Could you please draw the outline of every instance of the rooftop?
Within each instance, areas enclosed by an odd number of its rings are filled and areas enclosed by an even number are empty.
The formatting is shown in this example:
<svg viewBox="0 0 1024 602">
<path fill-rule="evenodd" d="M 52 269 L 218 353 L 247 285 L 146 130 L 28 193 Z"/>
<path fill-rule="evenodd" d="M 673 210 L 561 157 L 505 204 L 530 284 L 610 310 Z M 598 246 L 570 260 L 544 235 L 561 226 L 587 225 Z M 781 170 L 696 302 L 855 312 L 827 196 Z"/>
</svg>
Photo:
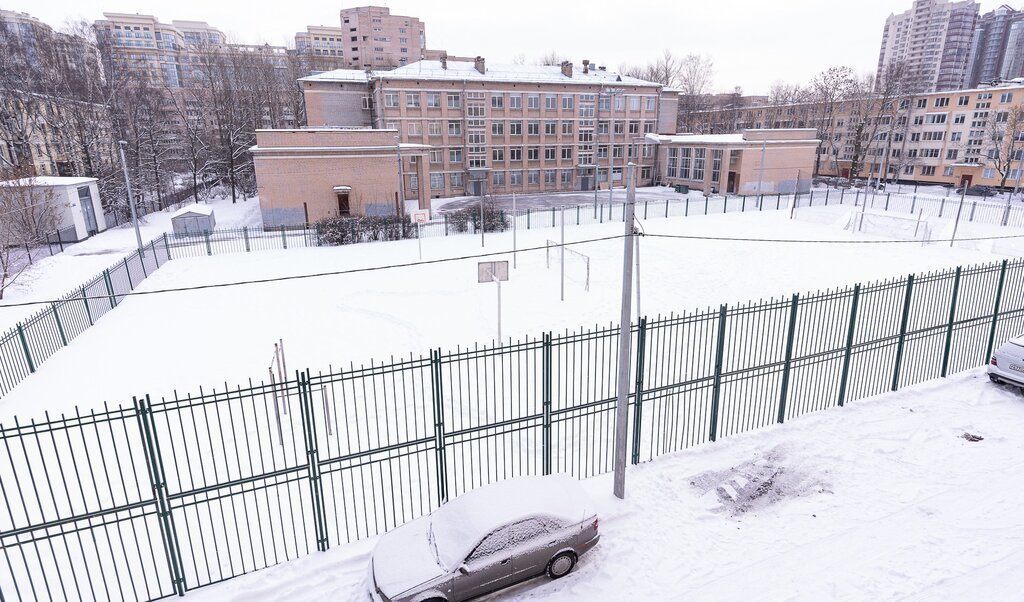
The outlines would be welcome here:
<svg viewBox="0 0 1024 602">
<path fill-rule="evenodd" d="M 371 71 L 348 69 L 333 70 L 304 78 L 300 81 L 321 81 L 336 82 L 369 81 L 373 79 L 404 80 L 423 80 L 489 82 L 511 82 L 592 85 L 610 84 L 615 87 L 661 87 L 660 83 L 647 81 L 592 67 L 585 73 L 581 65 L 574 65 L 571 77 L 563 74 L 561 66 L 549 65 L 485 64 L 484 74 L 480 72 L 473 61 L 460 61 L 448 59 L 444 69 L 440 60 L 423 60 L 391 70 Z"/>
<path fill-rule="evenodd" d="M 93 183 L 99 181 L 95 178 L 85 177 L 36 176 L 32 177 L 0 182 L 0 186 L 78 186 Z"/>
</svg>

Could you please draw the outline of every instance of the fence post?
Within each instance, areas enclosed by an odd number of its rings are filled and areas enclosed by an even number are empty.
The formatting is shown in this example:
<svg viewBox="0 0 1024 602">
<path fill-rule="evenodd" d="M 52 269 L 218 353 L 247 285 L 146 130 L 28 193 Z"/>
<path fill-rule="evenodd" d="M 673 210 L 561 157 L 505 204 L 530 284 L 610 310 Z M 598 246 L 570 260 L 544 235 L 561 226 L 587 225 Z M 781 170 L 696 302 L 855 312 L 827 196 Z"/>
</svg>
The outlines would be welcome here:
<svg viewBox="0 0 1024 602">
<path fill-rule="evenodd" d="M 543 418 L 542 437 L 542 474 L 547 475 L 551 474 L 552 468 L 551 423 L 552 393 L 552 346 L 550 333 L 544 333 L 542 347 L 542 402 L 543 406 L 542 413 Z"/>
<path fill-rule="evenodd" d="M 1002 298 L 1008 261 L 1004 259 L 1002 262 L 1000 272 L 992 322 L 988 342 L 987 349 L 984 360 L 987 363 L 992 354 L 992 350 L 994 345 L 994 340 Z"/>
<path fill-rule="evenodd" d="M 885 212 L 889 210 L 890 198 L 891 193 L 887 193 L 886 196 L 886 200 L 884 208 Z"/>
<path fill-rule="evenodd" d="M 112 284 L 109 273 L 109 269 L 105 269 L 103 273 L 108 295 L 111 308 L 116 307 L 117 303 L 112 286 Z"/>
<path fill-rule="evenodd" d="M 247 226 L 243 226 L 243 237 L 245 252 L 251 252 L 251 249 L 249 237 L 248 228 Z"/>
<path fill-rule="evenodd" d="M 943 212 L 945 200 L 945 196 L 940 199 L 940 210 L 938 216 L 939 217 L 941 218 L 943 216 Z"/>
<path fill-rule="evenodd" d="M 648 201 L 645 200 L 644 203 L 644 219 L 647 219 L 648 217 Z"/>
<path fill-rule="evenodd" d="M 132 281 L 131 275 L 129 270 L 127 256 L 123 260 L 123 265 L 124 265 L 129 284 L 129 290 L 134 290 L 134 285 Z"/>
<path fill-rule="evenodd" d="M 746 198 L 745 196 L 741 196 L 741 213 L 746 211 L 745 210 Z"/>
<path fill-rule="evenodd" d="M 639 320 L 639 325 L 637 341 L 637 361 L 636 368 L 633 437 L 631 461 L 634 465 L 640 463 L 640 455 L 643 407 L 643 388 L 646 348 L 646 329 L 647 319 L 644 317 Z"/>
<path fill-rule="evenodd" d="M 777 208 L 775 209 L 779 210 L 781 206 L 781 193 L 778 193 L 777 196 Z"/>
<path fill-rule="evenodd" d="M 826 188 L 825 205 L 826 206 L 828 206 L 829 199 L 830 189 Z"/>
<path fill-rule="evenodd" d="M 94 325 L 91 313 L 84 285 L 80 287 L 81 293 L 81 297 L 83 301 L 90 326 Z"/>
<path fill-rule="evenodd" d="M 709 197 L 707 196 L 705 196 L 705 210 L 704 214 L 707 215 L 708 215 L 708 211 Z"/>
<path fill-rule="evenodd" d="M 723 367 L 725 332 L 727 306 L 723 304 L 720 308 L 718 322 L 719 329 L 718 332 L 713 385 L 710 432 L 710 438 L 713 443 L 717 439 L 720 393 L 722 367 Z"/>
<path fill-rule="evenodd" d="M 208 256 L 212 256 L 212 250 L 210 238 L 210 234 L 208 230 L 204 230 L 203 233 L 204 241 Z"/>
<path fill-rule="evenodd" d="M 168 239 L 166 231 L 163 235 L 163 239 L 165 247 L 165 250 L 167 254 L 168 260 L 172 259 L 171 252 L 171 248 L 169 244 L 168 243 Z"/>
<path fill-rule="evenodd" d="M 140 256 L 140 265 L 142 269 L 144 275 L 143 279 L 148 278 L 148 270 L 146 269 L 144 257 Z M 158 261 L 156 259 L 155 253 L 152 249 L 152 240 L 151 243 L 151 252 L 153 253 L 154 261 Z"/>
<path fill-rule="evenodd" d="M 665 200 L 665 218 L 669 217 L 670 210 L 669 205 L 669 200 L 667 197 Z M 687 200 L 687 211 L 688 209 L 688 198 Z"/>
<path fill-rule="evenodd" d="M 851 303 L 851 310 L 847 334 L 846 345 L 843 360 L 838 403 L 838 407 L 843 407 L 845 403 L 849 371 L 849 366 L 852 352 L 852 348 L 854 340 L 861 285 L 856 283 Z"/>
<path fill-rule="evenodd" d="M 908 275 L 903 307 L 898 344 L 896 352 L 894 371 L 891 390 L 895 392 L 898 388 L 898 384 L 901 367 L 903 353 L 912 294 L 914 274 Z"/>
<path fill-rule="evenodd" d="M 29 367 L 30 373 L 34 373 L 36 370 L 35 364 L 32 358 L 24 331 L 22 322 L 18 322 L 17 326 L 17 330 L 24 354 Z"/>
<path fill-rule="evenodd" d="M 972 202 L 972 206 L 968 222 L 973 222 L 973 217 L 974 217 L 977 204 L 976 200 Z"/>
<path fill-rule="evenodd" d="M 144 400 L 133 399 L 144 445 L 144 450 L 159 521 L 173 587 L 178 596 L 185 596 L 186 587 L 183 564 L 168 496 L 166 478 L 156 434 L 156 426 L 153 420 L 150 401 L 148 394 Z"/>
<path fill-rule="evenodd" d="M 54 303 L 51 304 L 51 310 L 54 315 L 59 334 L 62 342 L 63 346 L 67 346 L 68 342 L 66 336 L 58 311 L 58 307 L 55 301 Z"/>
<path fill-rule="evenodd" d="M 915 212 L 916 202 L 916 196 L 915 194 L 912 198 L 912 203 L 910 213 L 914 213 Z"/>
<path fill-rule="evenodd" d="M 688 196 L 685 200 L 685 204 L 684 217 L 688 217 L 689 209 L 689 198 Z M 668 217 L 668 200 L 666 200 L 666 217 Z"/>
<path fill-rule="evenodd" d="M 284 226 L 282 226 L 281 229 L 282 241 L 283 249 L 287 249 L 287 240 L 286 231 Z"/>
<path fill-rule="evenodd" d="M 446 461 L 444 427 L 443 400 L 442 373 L 440 357 L 441 357 L 441 350 L 431 350 L 431 372 L 433 407 L 435 435 L 435 452 L 436 474 L 438 485 L 438 505 L 443 504 L 448 498 Z"/>
<path fill-rule="evenodd" d="M 528 207 L 526 212 L 527 220 L 527 229 L 530 229 L 531 225 L 531 211 L 529 207 Z"/>
<path fill-rule="evenodd" d="M 948 373 L 948 369 L 954 323 L 958 297 L 958 293 L 961 276 L 961 266 L 956 268 L 952 294 L 944 350 L 941 373 L 941 377 L 946 377 Z"/>
<path fill-rule="evenodd" d="M 314 526 L 314 530 L 318 551 L 325 552 L 328 548 L 328 535 L 324 510 L 323 490 L 318 457 L 318 451 L 314 413 L 309 382 L 309 374 L 308 370 L 304 373 L 300 371 L 296 373 L 299 394 L 300 406 L 302 410 L 302 422 L 308 462 L 308 475 L 310 487 Z"/>
<path fill-rule="evenodd" d="M 778 423 L 783 423 L 785 418 L 786 404 L 787 400 L 793 350 L 797 317 L 799 298 L 799 294 L 793 294 L 791 302 L 787 341 L 785 353 L 785 360 L 782 377 L 779 407 L 778 414 Z"/>
</svg>

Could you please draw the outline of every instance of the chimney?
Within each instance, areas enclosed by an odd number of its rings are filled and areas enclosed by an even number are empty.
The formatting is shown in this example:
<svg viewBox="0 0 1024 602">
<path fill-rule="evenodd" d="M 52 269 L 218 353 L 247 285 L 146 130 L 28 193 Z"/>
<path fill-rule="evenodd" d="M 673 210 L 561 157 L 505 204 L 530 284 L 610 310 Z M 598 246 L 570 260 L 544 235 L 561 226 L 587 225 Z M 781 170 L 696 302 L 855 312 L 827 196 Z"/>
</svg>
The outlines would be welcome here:
<svg viewBox="0 0 1024 602">
<path fill-rule="evenodd" d="M 604 66 L 599 66 L 598 69 L 600 71 L 606 71 L 606 67 Z"/>
<path fill-rule="evenodd" d="M 447 62 L 448 56 L 446 52 L 443 52 L 440 57 L 440 61 L 441 67 L 443 70 L 447 70 Z"/>
<path fill-rule="evenodd" d="M 572 78 L 573 64 L 568 61 L 563 61 L 561 64 L 561 72 L 564 76 Z"/>
<path fill-rule="evenodd" d="M 485 61 L 484 57 L 476 56 L 474 63 L 475 68 L 480 74 L 485 74 L 486 70 L 485 65 Z"/>
<path fill-rule="evenodd" d="M 583 59 L 582 63 L 583 67 L 583 73 L 585 74 L 589 73 L 589 69 L 590 61 L 587 59 Z"/>
</svg>

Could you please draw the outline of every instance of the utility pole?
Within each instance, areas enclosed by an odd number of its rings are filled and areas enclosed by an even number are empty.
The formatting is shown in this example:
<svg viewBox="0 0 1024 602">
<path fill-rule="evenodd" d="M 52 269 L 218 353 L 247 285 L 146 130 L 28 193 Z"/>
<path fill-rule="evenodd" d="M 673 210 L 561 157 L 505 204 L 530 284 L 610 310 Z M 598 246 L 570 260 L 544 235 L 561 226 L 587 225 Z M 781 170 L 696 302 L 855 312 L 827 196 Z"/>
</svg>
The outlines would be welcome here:
<svg viewBox="0 0 1024 602">
<path fill-rule="evenodd" d="M 560 289 L 561 301 L 564 302 L 565 298 L 564 294 L 565 290 L 565 231 L 564 206 L 560 211 L 561 246 L 560 251 Z"/>
<path fill-rule="evenodd" d="M 634 241 L 635 181 L 636 164 L 630 162 L 627 166 L 627 192 L 624 210 L 624 227 L 622 298 L 621 303 L 619 353 L 615 431 L 614 470 L 614 479 L 613 492 L 616 497 L 624 500 L 627 436 L 631 334 L 631 296 Z"/>
<path fill-rule="evenodd" d="M 957 212 L 954 228 L 951 239 L 950 243 L 950 247 L 953 247 L 958 227 L 965 198 L 967 187 L 966 182 L 963 187 L 962 193 Z"/>
<path fill-rule="evenodd" d="M 517 268 L 517 227 L 518 215 L 516 209 L 516 194 L 513 190 L 512 195 L 512 204 L 513 226 L 513 269 Z"/>
<path fill-rule="evenodd" d="M 137 240 L 138 250 L 140 257 L 145 257 L 144 249 L 138 224 L 137 213 L 133 194 L 130 182 L 125 156 L 124 149 L 128 142 L 121 140 L 119 143 L 119 150 L 127 191 L 132 220 L 134 225 Z"/>
<path fill-rule="evenodd" d="M 762 186 L 764 170 L 764 166 L 766 155 L 766 141 L 762 141 L 762 145 L 758 178 L 757 190 L 757 194 L 760 196 L 762 193 Z"/>
<path fill-rule="evenodd" d="M 404 179 L 404 168 L 400 152 L 400 140 L 399 136 L 394 136 L 396 143 L 396 156 L 398 165 L 399 183 L 398 193 L 399 195 L 400 204 L 398 216 L 400 216 L 405 213 Z"/>
</svg>

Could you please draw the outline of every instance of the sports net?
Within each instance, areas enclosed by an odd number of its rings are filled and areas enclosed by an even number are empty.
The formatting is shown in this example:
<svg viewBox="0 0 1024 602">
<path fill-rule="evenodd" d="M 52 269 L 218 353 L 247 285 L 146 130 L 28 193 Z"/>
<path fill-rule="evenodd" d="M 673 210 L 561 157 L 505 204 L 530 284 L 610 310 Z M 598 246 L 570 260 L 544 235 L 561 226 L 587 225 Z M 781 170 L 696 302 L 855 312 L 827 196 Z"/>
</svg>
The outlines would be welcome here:
<svg viewBox="0 0 1024 602">
<path fill-rule="evenodd" d="M 919 215 L 894 215 L 890 213 L 866 212 L 853 212 L 846 229 L 855 232 L 871 235 L 906 240 L 918 240 L 925 242 L 931 239 L 931 229 L 928 222 Z"/>
<path fill-rule="evenodd" d="M 546 267 L 550 268 L 561 260 L 561 254 L 565 253 L 566 273 L 566 278 L 584 286 L 585 291 L 589 291 L 590 279 L 590 257 L 573 249 L 561 245 L 557 242 L 550 240 L 546 240 Z"/>
</svg>

